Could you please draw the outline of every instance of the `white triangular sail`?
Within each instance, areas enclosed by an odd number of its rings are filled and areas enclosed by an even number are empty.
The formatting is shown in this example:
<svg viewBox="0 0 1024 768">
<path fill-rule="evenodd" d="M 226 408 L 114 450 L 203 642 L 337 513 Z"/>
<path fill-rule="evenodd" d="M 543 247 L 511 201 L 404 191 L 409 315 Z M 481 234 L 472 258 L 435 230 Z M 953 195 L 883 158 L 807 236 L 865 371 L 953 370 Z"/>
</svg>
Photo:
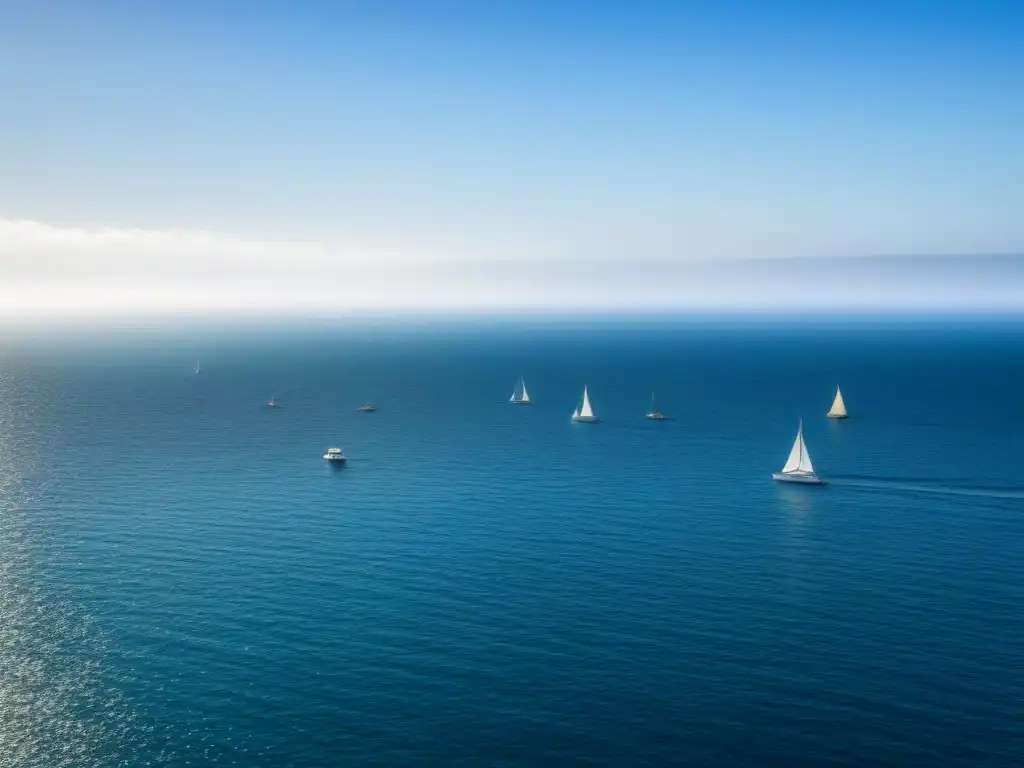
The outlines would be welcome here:
<svg viewBox="0 0 1024 768">
<path fill-rule="evenodd" d="M 585 387 L 580 408 L 577 413 L 578 416 L 584 418 L 592 418 L 594 416 L 589 399 L 587 388 Z"/>
<path fill-rule="evenodd" d="M 796 438 L 786 463 L 782 469 L 782 474 L 791 474 L 795 473 L 806 474 L 814 474 L 814 468 L 803 437 L 802 421 Z"/>
<path fill-rule="evenodd" d="M 847 417 L 847 412 L 843 397 L 840 389 L 837 386 L 837 391 L 832 405 L 827 415 L 831 417 Z"/>
<path fill-rule="evenodd" d="M 510 398 L 510 402 L 517 403 L 530 403 L 530 398 L 526 388 L 524 379 L 520 377 Z"/>
<path fill-rule="evenodd" d="M 799 471 L 809 474 L 816 474 L 801 430 L 799 436 L 801 447 L 801 455 L 799 467 Z"/>
</svg>

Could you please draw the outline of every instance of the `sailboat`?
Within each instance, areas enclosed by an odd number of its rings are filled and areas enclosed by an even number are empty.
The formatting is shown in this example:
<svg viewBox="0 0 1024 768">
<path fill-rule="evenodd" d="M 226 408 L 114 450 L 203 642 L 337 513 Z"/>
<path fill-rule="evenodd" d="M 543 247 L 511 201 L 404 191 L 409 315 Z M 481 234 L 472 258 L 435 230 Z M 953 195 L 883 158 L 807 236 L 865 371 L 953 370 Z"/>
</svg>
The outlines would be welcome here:
<svg viewBox="0 0 1024 768">
<path fill-rule="evenodd" d="M 837 391 L 833 402 L 831 408 L 826 415 L 828 418 L 837 419 L 844 419 L 848 417 L 848 415 L 842 394 L 840 389 L 838 386 Z"/>
<path fill-rule="evenodd" d="M 531 403 L 529 395 L 527 391 L 523 377 L 520 377 L 514 389 L 509 401 L 514 404 L 527 405 Z"/>
<path fill-rule="evenodd" d="M 267 407 L 272 408 L 277 408 L 278 406 L 276 399 L 276 394 L 273 394 L 270 399 L 267 403 Z"/>
<path fill-rule="evenodd" d="M 652 391 L 651 404 L 648 412 L 645 417 L 650 420 L 665 420 L 668 418 L 662 413 L 655 409 L 655 397 Z"/>
<path fill-rule="evenodd" d="M 197 360 L 197 362 L 194 368 L 194 374 L 198 375 L 201 371 L 199 362 Z"/>
<path fill-rule="evenodd" d="M 797 436 L 787 460 L 781 471 L 773 474 L 773 479 L 777 481 L 811 484 L 825 484 L 816 474 L 804 440 L 802 422 L 801 418 Z"/>
<path fill-rule="evenodd" d="M 581 401 L 571 417 L 573 422 L 595 423 L 600 420 L 594 414 L 589 400 L 587 388 L 585 387 Z"/>
</svg>

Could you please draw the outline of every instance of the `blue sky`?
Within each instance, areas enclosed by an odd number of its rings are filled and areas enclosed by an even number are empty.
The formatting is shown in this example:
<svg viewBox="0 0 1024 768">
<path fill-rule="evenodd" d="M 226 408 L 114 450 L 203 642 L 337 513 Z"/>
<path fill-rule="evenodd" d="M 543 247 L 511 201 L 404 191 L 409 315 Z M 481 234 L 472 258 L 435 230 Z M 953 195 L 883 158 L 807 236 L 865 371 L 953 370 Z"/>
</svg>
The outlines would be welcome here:
<svg viewBox="0 0 1024 768">
<path fill-rule="evenodd" d="M 796 257 L 1024 253 L 1024 5 L 1017 2 L 542 2 L 190 2 L 12 2 L 0 7 L 0 276 L 21 292 L 45 267 L 52 304 L 95 290 L 98 304 L 166 272 L 179 252 L 205 269 L 177 268 L 175 279 L 207 286 L 189 307 L 217 303 L 222 291 L 257 293 L 239 253 L 251 245 L 268 260 L 294 262 L 293 301 L 304 304 L 302 284 L 325 288 L 325 260 L 343 269 L 387 271 L 392 284 L 407 280 L 410 264 L 442 264 L 446 276 L 463 263 L 476 275 L 517 262 L 601 263 L 608 292 L 632 264 Z M 512 307 L 524 297 L 481 282 L 472 289 Z M 380 302 L 415 303 L 424 276 Z M 640 285 L 628 300 L 644 303 Z M 572 304 L 569 293 L 550 302 Z"/>
</svg>

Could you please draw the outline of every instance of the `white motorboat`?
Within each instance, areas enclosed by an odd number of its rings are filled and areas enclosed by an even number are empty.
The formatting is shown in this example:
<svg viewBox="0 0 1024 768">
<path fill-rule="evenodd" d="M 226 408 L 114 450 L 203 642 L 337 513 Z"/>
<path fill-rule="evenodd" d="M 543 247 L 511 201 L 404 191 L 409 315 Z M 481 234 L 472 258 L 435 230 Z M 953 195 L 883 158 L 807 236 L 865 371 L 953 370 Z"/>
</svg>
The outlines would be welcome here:
<svg viewBox="0 0 1024 768">
<path fill-rule="evenodd" d="M 326 453 L 323 457 L 324 460 L 338 466 L 342 466 L 346 463 L 346 458 L 341 448 L 332 447 L 327 449 Z"/>
</svg>

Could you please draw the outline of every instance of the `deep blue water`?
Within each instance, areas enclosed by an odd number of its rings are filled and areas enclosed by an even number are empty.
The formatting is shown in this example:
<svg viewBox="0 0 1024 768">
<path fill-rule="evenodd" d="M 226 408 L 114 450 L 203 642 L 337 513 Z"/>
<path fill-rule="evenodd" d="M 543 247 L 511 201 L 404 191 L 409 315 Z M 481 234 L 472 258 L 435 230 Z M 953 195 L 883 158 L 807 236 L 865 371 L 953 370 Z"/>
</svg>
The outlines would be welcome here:
<svg viewBox="0 0 1024 768">
<path fill-rule="evenodd" d="M 1024 323 L 766 320 L 641 323 L 530 323 L 363 327 L 263 333 L 188 331 L 0 345 L 0 766 L 632 765 L 1014 765 L 1024 744 Z M 828 488 L 779 487 L 770 477 L 784 462 L 801 415 L 811 455 Z M 586 383 L 602 425 L 573 425 L 568 418 Z M 839 424 L 823 418 L 839 383 L 852 416 Z M 536 404 L 518 408 L 505 401 L 522 373 Z M 319 458 L 332 443 L 345 447 L 350 465 L 335 471 Z M 652 388 L 670 422 L 643 420 Z M 380 406 L 372 416 L 354 412 L 366 399 Z M 275 391 L 282 408 L 262 407 Z"/>
</svg>

